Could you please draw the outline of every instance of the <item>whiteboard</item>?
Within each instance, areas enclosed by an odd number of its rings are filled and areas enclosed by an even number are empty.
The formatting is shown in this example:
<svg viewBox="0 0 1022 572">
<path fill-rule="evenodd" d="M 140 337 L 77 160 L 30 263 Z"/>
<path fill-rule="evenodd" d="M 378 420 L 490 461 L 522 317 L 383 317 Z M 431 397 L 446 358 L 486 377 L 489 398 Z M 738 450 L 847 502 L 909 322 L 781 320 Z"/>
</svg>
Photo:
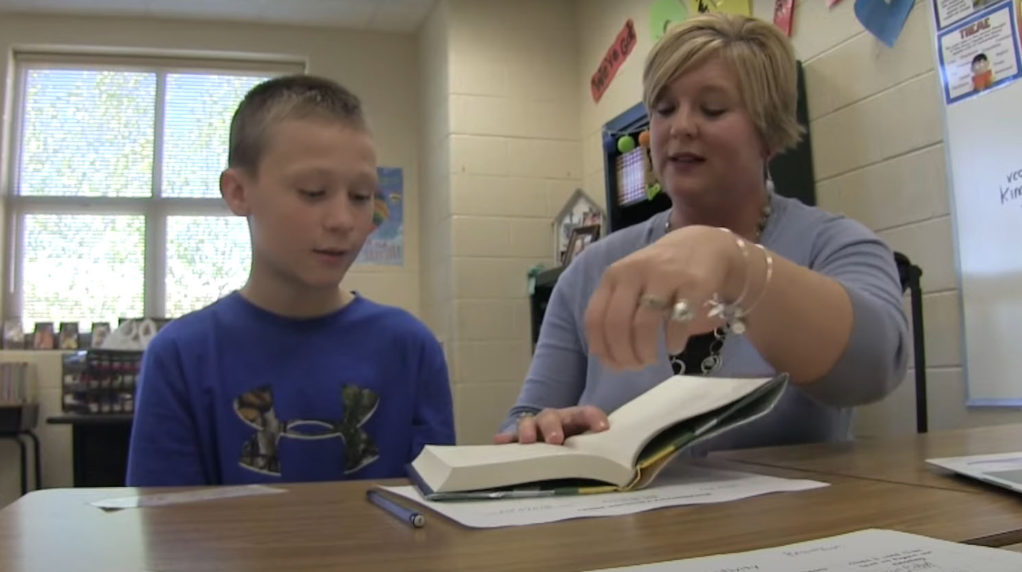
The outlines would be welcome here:
<svg viewBox="0 0 1022 572">
<path fill-rule="evenodd" d="M 1019 31 L 1021 0 L 933 0 L 931 5 L 935 48 L 945 119 L 945 142 L 953 232 L 960 285 L 963 322 L 964 366 L 968 406 L 1022 405 L 1022 63 Z"/>
</svg>

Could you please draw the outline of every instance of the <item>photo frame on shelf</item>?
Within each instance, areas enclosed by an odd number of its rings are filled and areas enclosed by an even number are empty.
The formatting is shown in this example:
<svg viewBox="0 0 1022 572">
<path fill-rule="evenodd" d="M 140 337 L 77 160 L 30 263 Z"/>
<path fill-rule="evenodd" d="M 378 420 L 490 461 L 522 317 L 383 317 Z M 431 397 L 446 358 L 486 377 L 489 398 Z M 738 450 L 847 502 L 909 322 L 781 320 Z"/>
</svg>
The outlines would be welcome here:
<svg viewBox="0 0 1022 572">
<path fill-rule="evenodd" d="M 33 349 L 38 350 L 52 350 L 56 348 L 56 340 L 53 322 L 36 322 L 33 334 Z"/>
<path fill-rule="evenodd" d="M 58 347 L 62 350 L 75 350 L 79 348 L 79 322 L 61 322 L 58 335 Z"/>
<path fill-rule="evenodd" d="M 3 327 L 3 349 L 23 349 L 26 347 L 25 342 L 25 333 L 23 329 L 22 321 L 20 317 L 5 319 Z"/>
<path fill-rule="evenodd" d="M 104 341 L 111 331 L 111 327 L 109 322 L 93 322 L 88 347 L 93 348 L 102 348 L 103 343 Z"/>
<path fill-rule="evenodd" d="M 572 229 L 571 236 L 565 252 L 561 260 L 562 265 L 566 266 L 586 248 L 600 237 L 600 225 L 588 225 Z"/>
<path fill-rule="evenodd" d="M 600 237 L 606 227 L 606 218 L 604 210 L 590 197 L 581 189 L 576 189 L 554 219 L 554 259 L 563 264 L 570 260 L 566 255 L 573 237 L 573 231 L 577 228 L 587 228 L 586 235 L 591 238 L 580 240 L 586 240 L 590 242 Z M 592 227 L 596 229 L 594 235 Z"/>
</svg>

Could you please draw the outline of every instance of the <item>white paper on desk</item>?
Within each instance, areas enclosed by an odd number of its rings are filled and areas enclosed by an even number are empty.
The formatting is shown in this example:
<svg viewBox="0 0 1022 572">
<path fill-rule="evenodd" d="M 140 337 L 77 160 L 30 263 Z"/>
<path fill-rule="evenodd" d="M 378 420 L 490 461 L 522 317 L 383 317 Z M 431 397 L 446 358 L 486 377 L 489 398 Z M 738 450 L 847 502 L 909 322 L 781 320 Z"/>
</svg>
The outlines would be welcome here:
<svg viewBox="0 0 1022 572">
<path fill-rule="evenodd" d="M 966 476 L 983 481 L 1018 492 L 1022 492 L 1022 452 L 991 454 L 955 457 L 927 459 L 926 463 Z"/>
<path fill-rule="evenodd" d="M 966 545 L 891 530 L 869 529 L 843 535 L 778 547 L 745 552 L 610 569 L 602 572 L 708 572 L 750 570 L 761 572 L 907 572 L 921 570 L 932 572 L 1017 572 L 1022 569 L 1022 554 L 998 549 Z"/>
<path fill-rule="evenodd" d="M 244 486 L 229 486 L 205 489 L 124 497 L 94 501 L 89 504 L 102 509 L 111 510 L 152 506 L 158 506 L 211 500 L 247 496 L 282 493 L 286 490 L 260 485 L 246 485 Z"/>
<path fill-rule="evenodd" d="M 396 494 L 423 505 L 465 526 L 476 528 L 489 528 L 536 524 L 578 518 L 631 514 L 665 507 L 726 502 L 769 493 L 799 491 L 829 486 L 819 481 L 787 479 L 704 467 L 681 463 L 662 472 L 655 481 L 657 485 L 638 491 L 536 498 L 475 501 L 426 501 L 413 486 L 382 487 Z"/>
<path fill-rule="evenodd" d="M 927 459 L 928 463 L 944 467 L 957 472 L 993 472 L 1022 470 L 1022 452 L 1011 452 L 1009 453 L 989 454 Z"/>
</svg>

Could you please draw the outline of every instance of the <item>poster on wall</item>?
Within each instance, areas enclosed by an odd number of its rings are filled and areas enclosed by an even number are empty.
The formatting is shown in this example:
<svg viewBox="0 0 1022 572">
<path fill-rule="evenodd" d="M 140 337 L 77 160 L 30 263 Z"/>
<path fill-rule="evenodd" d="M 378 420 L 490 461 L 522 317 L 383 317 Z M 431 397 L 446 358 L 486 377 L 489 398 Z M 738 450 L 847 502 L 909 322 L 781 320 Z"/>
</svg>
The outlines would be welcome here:
<svg viewBox="0 0 1022 572">
<path fill-rule="evenodd" d="M 374 201 L 373 219 L 376 228 L 366 241 L 357 260 L 355 264 L 365 264 L 399 266 L 403 265 L 403 173 L 401 168 L 385 167 L 378 167 L 379 189 Z"/>
<path fill-rule="evenodd" d="M 688 16 L 688 9 L 686 0 L 657 0 L 650 8 L 650 30 L 652 41 L 657 42 L 662 38 L 668 27 L 676 23 L 684 21 Z"/>
<path fill-rule="evenodd" d="M 785 33 L 789 38 L 792 34 L 792 24 L 794 16 L 795 0 L 775 0 L 773 19 L 775 25 Z"/>
<path fill-rule="evenodd" d="M 721 12 L 752 16 L 751 0 L 691 0 L 691 12 L 699 13 L 710 12 Z"/>
<path fill-rule="evenodd" d="M 1013 16 L 1010 1 L 996 9 L 979 14 L 938 34 L 938 54 L 942 84 L 946 104 L 950 105 L 989 89 L 1010 83 L 1020 77 L 1020 48 L 1018 38 L 1017 22 Z"/>
<path fill-rule="evenodd" d="M 619 69 L 635 47 L 637 39 L 633 21 L 629 18 L 607 51 L 598 68 L 591 78 L 590 82 L 593 101 L 598 103 L 614 78 Z"/>
<path fill-rule="evenodd" d="M 999 2 L 1004 2 L 1007 0 L 934 0 L 934 12 L 936 16 L 938 30 L 942 30 L 947 27 L 966 18 Z"/>
</svg>

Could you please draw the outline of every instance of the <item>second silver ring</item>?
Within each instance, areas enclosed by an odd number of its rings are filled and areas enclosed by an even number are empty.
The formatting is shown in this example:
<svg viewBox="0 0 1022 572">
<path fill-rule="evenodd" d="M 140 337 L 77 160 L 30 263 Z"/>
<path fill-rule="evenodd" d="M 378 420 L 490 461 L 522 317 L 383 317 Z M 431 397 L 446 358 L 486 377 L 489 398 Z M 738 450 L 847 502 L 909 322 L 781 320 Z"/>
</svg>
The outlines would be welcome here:
<svg viewBox="0 0 1022 572">
<path fill-rule="evenodd" d="M 669 319 L 672 321 L 680 323 L 686 323 L 690 321 L 694 318 L 694 313 L 691 306 L 687 300 L 681 299 L 674 303 L 670 310 Z"/>
</svg>

